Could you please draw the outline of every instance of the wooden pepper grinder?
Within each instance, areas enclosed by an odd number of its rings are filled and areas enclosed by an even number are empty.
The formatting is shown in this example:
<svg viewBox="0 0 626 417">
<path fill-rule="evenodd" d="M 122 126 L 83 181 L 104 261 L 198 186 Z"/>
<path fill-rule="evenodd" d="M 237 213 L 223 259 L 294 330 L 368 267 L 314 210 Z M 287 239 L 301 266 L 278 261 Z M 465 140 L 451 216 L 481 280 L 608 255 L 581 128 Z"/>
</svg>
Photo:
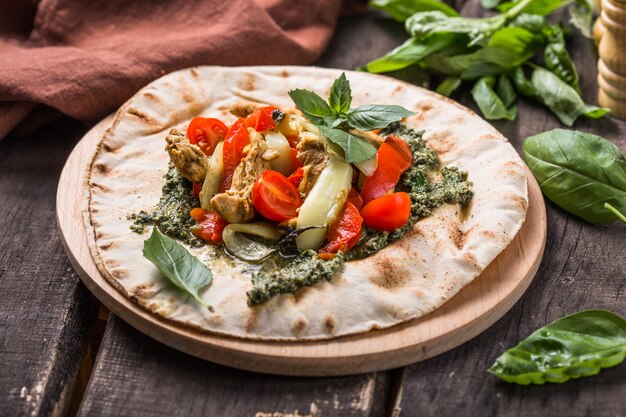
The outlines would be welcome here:
<svg viewBox="0 0 626 417">
<path fill-rule="evenodd" d="M 610 108 L 614 116 L 626 118 L 626 0 L 601 0 L 601 13 L 593 33 L 599 38 L 598 51 L 599 55 L 598 70 L 598 82 L 599 86 L 598 101 L 601 106 Z"/>
</svg>

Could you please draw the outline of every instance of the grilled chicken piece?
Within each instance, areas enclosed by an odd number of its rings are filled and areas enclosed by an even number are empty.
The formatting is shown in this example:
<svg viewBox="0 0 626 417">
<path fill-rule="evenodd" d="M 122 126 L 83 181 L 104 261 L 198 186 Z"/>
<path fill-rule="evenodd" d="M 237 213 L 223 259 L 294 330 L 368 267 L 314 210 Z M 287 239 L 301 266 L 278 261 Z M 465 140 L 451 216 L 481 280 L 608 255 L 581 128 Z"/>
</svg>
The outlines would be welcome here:
<svg viewBox="0 0 626 417">
<path fill-rule="evenodd" d="M 265 106 L 265 104 L 249 101 L 242 101 L 234 104 L 230 107 L 229 112 L 234 115 L 238 117 L 245 118 L 257 109 Z"/>
<path fill-rule="evenodd" d="M 328 161 L 329 157 L 323 137 L 313 133 L 304 131 L 299 134 L 300 141 L 297 146 L 297 157 L 303 164 L 303 178 L 298 189 L 304 198 L 311 189 Z"/>
<path fill-rule="evenodd" d="M 269 164 L 262 156 L 267 152 L 268 147 L 262 135 L 252 129 L 248 129 L 250 140 L 249 150 L 244 158 L 234 171 L 232 183 L 230 189 L 226 192 L 215 195 L 211 201 L 211 207 L 229 223 L 244 223 L 252 220 L 255 214 L 251 200 L 251 192 L 256 179 L 265 171 L 269 168 Z"/>
<path fill-rule="evenodd" d="M 182 176 L 194 183 L 203 182 L 206 175 L 208 164 L 208 160 L 200 148 L 189 143 L 188 139 L 181 133 L 173 128 L 165 139 L 167 143 L 166 149 L 172 161 Z"/>
</svg>

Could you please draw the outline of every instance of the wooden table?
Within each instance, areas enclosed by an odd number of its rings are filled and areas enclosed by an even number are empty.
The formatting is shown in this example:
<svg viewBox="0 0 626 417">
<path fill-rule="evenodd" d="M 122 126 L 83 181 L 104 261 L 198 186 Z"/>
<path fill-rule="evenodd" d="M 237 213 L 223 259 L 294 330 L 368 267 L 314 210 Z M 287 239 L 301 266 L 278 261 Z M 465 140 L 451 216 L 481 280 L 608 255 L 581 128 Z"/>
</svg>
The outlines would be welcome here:
<svg viewBox="0 0 626 417">
<path fill-rule="evenodd" d="M 621 223 L 595 227 L 569 215 L 548 201 L 548 237 L 545 255 L 537 276 L 525 296 L 499 322 L 475 339 L 436 358 L 392 371 L 337 378 L 289 378 L 250 373 L 215 365 L 176 351 L 148 338 L 112 315 L 106 321 L 98 320 L 99 304 L 81 284 L 63 252 L 55 221 L 55 190 L 61 169 L 71 150 L 88 128 L 66 119 L 26 137 L 9 137 L 0 142 L 0 381 L 0 416 L 98 415 L 109 416 L 252 416 L 256 417 L 315 416 L 626 416 L 626 364 L 603 371 L 597 376 L 555 385 L 521 387 L 507 384 L 484 372 L 499 354 L 537 328 L 567 314 L 590 308 L 606 308 L 626 317 L 626 228 Z M 341 18 L 334 39 L 317 65 L 351 69 L 391 49 L 406 38 L 402 26 L 373 14 Z M 494 122 L 520 152 L 524 137 L 561 125 L 546 109 L 522 100 L 516 122 Z M 571 45 L 586 100 L 596 101 L 596 55 L 590 42 L 576 34 Z M 581 120 L 575 128 L 603 135 L 626 151 L 626 121 L 608 118 L 597 121 Z M 458 1 L 465 16 L 481 14 L 477 1 Z M 466 89 L 455 98 L 474 109 Z"/>
</svg>

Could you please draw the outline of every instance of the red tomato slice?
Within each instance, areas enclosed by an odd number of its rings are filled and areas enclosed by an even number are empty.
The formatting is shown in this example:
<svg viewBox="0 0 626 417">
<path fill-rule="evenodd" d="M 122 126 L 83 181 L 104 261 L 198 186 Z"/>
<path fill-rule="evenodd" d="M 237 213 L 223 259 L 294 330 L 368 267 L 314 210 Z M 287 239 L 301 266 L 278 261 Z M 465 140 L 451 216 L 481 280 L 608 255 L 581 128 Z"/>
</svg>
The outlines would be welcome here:
<svg viewBox="0 0 626 417">
<path fill-rule="evenodd" d="M 297 189 L 303 179 L 303 168 L 299 167 L 296 171 L 289 176 L 288 179 Z"/>
<path fill-rule="evenodd" d="M 401 174 L 407 170 L 412 164 L 412 155 L 407 143 L 403 140 L 393 135 L 389 135 L 377 151 L 377 155 L 378 165 L 376 171 L 370 176 L 366 178 L 361 191 L 361 195 L 366 204 L 370 201 L 385 194 L 396 186 Z"/>
<path fill-rule="evenodd" d="M 347 200 L 347 201 L 351 203 L 360 211 L 363 206 L 363 199 L 356 189 L 353 186 L 352 188 L 348 195 Z"/>
<path fill-rule="evenodd" d="M 258 109 L 246 117 L 244 122 L 246 127 L 250 127 L 255 129 L 256 131 L 261 132 L 275 129 L 276 124 L 272 117 L 272 113 L 278 109 L 274 106 L 267 106 Z"/>
<path fill-rule="evenodd" d="M 248 131 L 244 124 L 244 120 L 240 118 L 232 125 L 224 141 L 223 150 L 223 171 L 220 188 L 220 192 L 224 192 L 230 188 L 234 172 L 244 156 L 243 149 L 250 143 Z"/>
<path fill-rule="evenodd" d="M 337 221 L 330 226 L 327 237 L 328 244 L 319 250 L 322 253 L 337 253 L 338 251 L 347 252 L 357 243 L 360 238 L 363 219 L 360 214 L 358 209 L 351 203 L 347 201 Z"/>
<path fill-rule="evenodd" d="M 297 209 L 302 205 L 302 199 L 296 187 L 283 175 L 277 171 L 269 170 L 263 173 L 257 180 L 252 190 L 252 203 L 259 213 L 264 217 L 270 220 L 280 222 L 297 217 Z"/>
<path fill-rule="evenodd" d="M 228 132 L 228 129 L 224 123 L 217 119 L 212 118 L 195 117 L 191 121 L 185 133 L 191 144 L 197 144 L 207 156 L 212 155 L 218 143 L 224 139 Z"/>
<path fill-rule="evenodd" d="M 210 244 L 216 245 L 223 242 L 222 235 L 224 229 L 228 224 L 220 215 L 213 211 L 207 211 L 200 208 L 195 208 L 190 211 L 190 216 L 196 220 L 197 224 L 191 228 L 192 233 L 204 241 Z"/>
<path fill-rule="evenodd" d="M 375 230 L 382 231 L 392 231 L 405 225 L 409 219 L 411 208 L 411 200 L 409 194 L 402 192 L 395 192 L 397 193 L 387 194 L 372 200 L 363 207 L 361 214 L 365 225 Z"/>
</svg>

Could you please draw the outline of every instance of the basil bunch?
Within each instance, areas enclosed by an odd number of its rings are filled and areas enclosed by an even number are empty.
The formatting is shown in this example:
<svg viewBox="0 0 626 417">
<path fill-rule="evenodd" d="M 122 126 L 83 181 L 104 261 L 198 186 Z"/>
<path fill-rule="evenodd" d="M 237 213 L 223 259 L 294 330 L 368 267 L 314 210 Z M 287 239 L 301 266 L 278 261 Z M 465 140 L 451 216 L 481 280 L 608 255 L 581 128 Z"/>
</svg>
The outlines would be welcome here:
<svg viewBox="0 0 626 417">
<path fill-rule="evenodd" d="M 626 212 L 626 159 L 617 147 L 604 138 L 588 133 L 557 129 L 526 138 L 524 145 L 524 157 L 545 195 L 555 203 L 567 211 L 591 223 L 611 223 L 619 218 L 626 223 L 626 218 L 620 211 Z"/>
<path fill-rule="evenodd" d="M 585 104 L 581 96 L 578 73 L 565 45 L 565 34 L 562 27 L 548 23 L 546 16 L 560 8 L 572 4 L 572 23 L 589 33 L 592 16 L 591 0 L 528 0 L 517 0 L 504 3 L 500 0 L 481 0 L 485 8 L 497 7 L 501 14 L 486 18 L 464 18 L 448 6 L 436 0 L 371 0 L 371 6 L 389 13 L 394 19 L 405 22 L 406 31 L 412 36 L 406 42 L 384 56 L 366 64 L 362 69 L 374 73 L 390 72 L 413 66 L 445 78 L 436 91 L 449 97 L 465 81 L 474 81 L 472 96 L 485 118 L 492 120 L 501 119 L 515 120 L 517 112 L 515 104 L 517 93 L 535 99 L 550 109 L 564 125 L 571 126 L 578 117 L 601 118 L 609 110 Z M 530 61 L 542 50 L 544 68 Z M 532 70 L 529 80 L 524 68 Z"/>
<path fill-rule="evenodd" d="M 334 81 L 329 94 L 328 103 L 316 93 L 305 89 L 297 89 L 289 91 L 289 95 L 305 117 L 318 127 L 325 136 L 343 149 L 345 158 L 348 163 L 357 163 L 374 157 L 377 151 L 375 147 L 365 140 L 350 133 L 349 130 L 356 129 L 367 131 L 385 128 L 390 124 L 416 114 L 398 105 L 384 105 L 370 104 L 351 109 L 350 107 L 352 100 L 350 84 L 343 72 L 340 77 Z"/>
<path fill-rule="evenodd" d="M 562 383 L 568 380 L 598 374 L 601 369 L 614 366 L 622 362 L 626 355 L 626 320 L 609 311 L 601 310 L 590 310 L 577 313 L 558 320 L 537 330 L 515 347 L 508 350 L 498 357 L 488 371 L 506 381 L 523 385 L 551 383 Z"/>
</svg>

